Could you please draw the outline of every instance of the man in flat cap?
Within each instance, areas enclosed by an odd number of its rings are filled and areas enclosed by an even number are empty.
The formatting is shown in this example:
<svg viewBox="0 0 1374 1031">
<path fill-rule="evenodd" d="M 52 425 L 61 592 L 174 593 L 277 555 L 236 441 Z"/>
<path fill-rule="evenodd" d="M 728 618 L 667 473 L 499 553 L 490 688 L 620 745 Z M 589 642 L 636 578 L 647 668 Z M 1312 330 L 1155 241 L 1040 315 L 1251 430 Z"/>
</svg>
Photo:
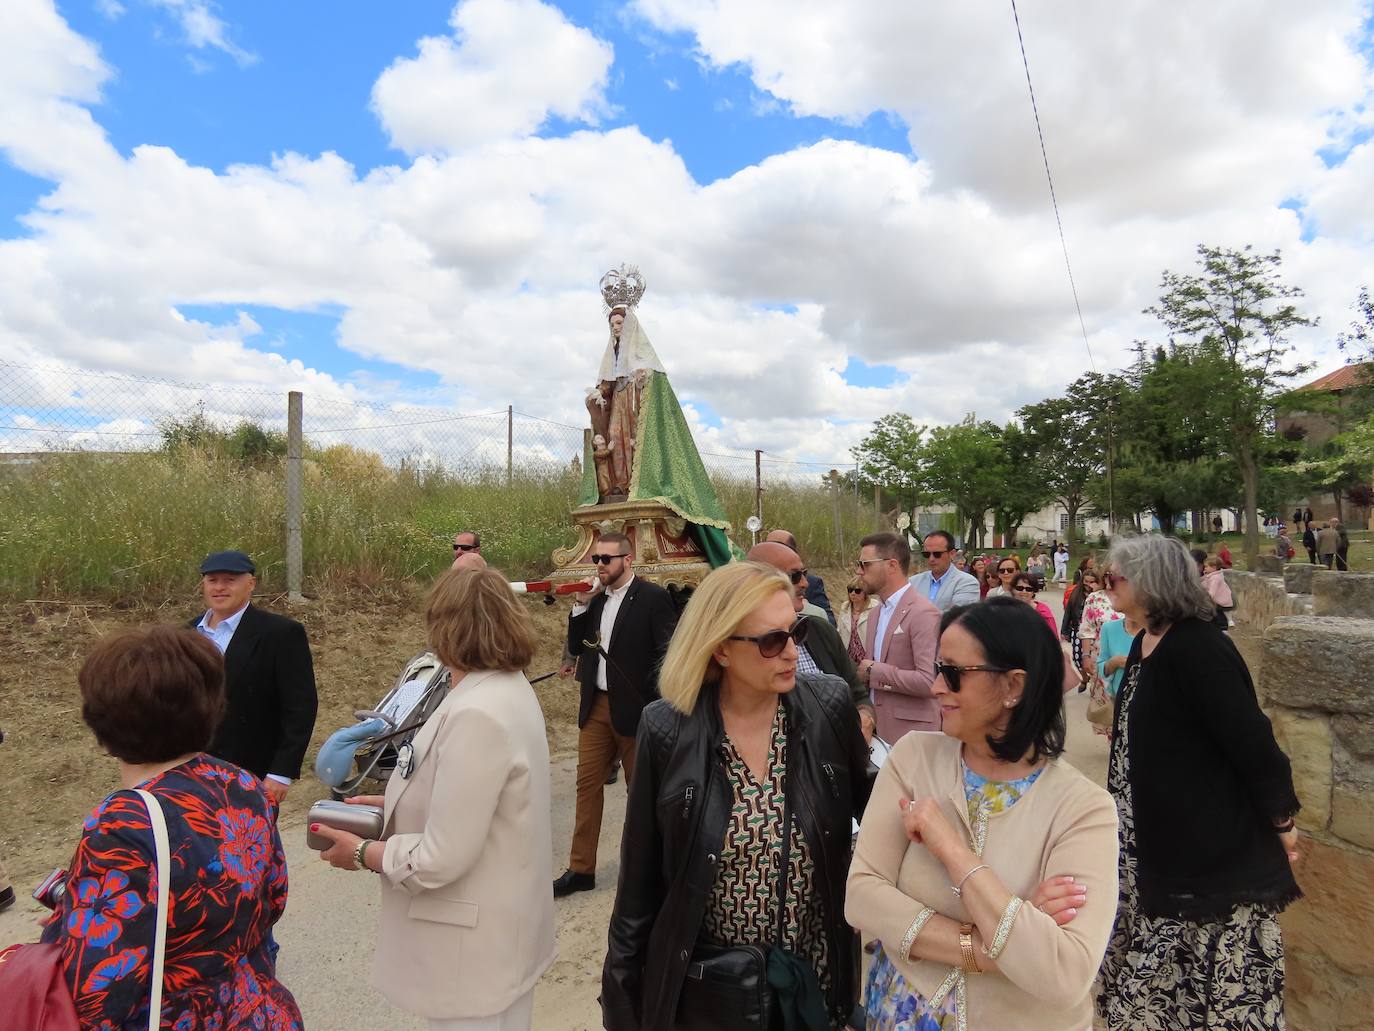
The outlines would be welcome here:
<svg viewBox="0 0 1374 1031">
<path fill-rule="evenodd" d="M 254 607 L 250 601 L 256 585 L 255 566 L 247 555 L 236 550 L 210 553 L 200 566 L 205 613 L 189 624 L 213 642 L 225 658 L 227 710 L 209 750 L 211 754 L 246 769 L 263 781 L 267 793 L 280 804 L 294 779 L 298 778 L 317 714 L 317 697 L 312 658 L 305 630 L 297 621 Z"/>
</svg>

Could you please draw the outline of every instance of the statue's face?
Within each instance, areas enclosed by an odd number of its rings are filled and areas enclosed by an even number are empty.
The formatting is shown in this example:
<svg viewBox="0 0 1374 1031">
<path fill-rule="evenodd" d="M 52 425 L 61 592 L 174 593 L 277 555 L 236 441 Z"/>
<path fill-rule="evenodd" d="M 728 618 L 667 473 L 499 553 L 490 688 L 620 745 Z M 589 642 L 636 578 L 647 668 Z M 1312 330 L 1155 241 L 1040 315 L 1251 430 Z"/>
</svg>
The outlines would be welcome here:
<svg viewBox="0 0 1374 1031">
<path fill-rule="evenodd" d="M 617 311 L 611 314 L 609 321 L 612 333 L 617 339 L 620 337 L 625 318 L 622 313 Z"/>
</svg>

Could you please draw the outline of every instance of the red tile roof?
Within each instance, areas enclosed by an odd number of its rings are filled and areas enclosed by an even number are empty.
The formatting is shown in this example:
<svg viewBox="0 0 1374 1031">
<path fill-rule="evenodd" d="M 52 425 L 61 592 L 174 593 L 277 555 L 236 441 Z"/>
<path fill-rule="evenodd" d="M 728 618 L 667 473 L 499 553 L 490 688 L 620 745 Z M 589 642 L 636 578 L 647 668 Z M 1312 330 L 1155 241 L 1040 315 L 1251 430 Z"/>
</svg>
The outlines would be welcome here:
<svg viewBox="0 0 1374 1031">
<path fill-rule="evenodd" d="M 1296 389 L 1307 391 L 1335 392 L 1366 383 L 1374 383 L 1374 363 L 1352 363 L 1340 368 Z"/>
</svg>

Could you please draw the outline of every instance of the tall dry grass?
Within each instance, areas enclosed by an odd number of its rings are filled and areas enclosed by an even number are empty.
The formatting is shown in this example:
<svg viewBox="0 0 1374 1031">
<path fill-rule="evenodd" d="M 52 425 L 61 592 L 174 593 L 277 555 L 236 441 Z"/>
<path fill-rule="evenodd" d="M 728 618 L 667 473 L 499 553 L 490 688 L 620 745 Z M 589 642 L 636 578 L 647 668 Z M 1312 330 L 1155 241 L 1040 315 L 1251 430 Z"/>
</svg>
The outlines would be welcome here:
<svg viewBox="0 0 1374 1031">
<path fill-rule="evenodd" d="M 126 455 L 52 454 L 29 464 L 0 466 L 0 592 L 9 599 L 136 598 L 179 597 L 196 584 L 198 562 L 207 551 L 237 547 L 256 558 L 264 591 L 284 589 L 284 470 L 279 459 L 248 464 L 212 450 L 182 449 Z M 341 446 L 317 453 L 306 465 L 303 535 L 307 594 L 342 583 L 377 587 L 437 575 L 451 560 L 451 534 L 463 528 L 479 530 L 488 559 L 514 576 L 536 576 L 550 571 L 552 551 L 573 541 L 569 512 L 577 500 L 578 481 L 570 471 L 519 472 L 508 486 L 503 472 L 456 477 L 437 469 L 389 469 L 373 454 Z M 871 510 L 846 497 L 840 506 L 842 546 L 836 544 L 834 499 L 824 488 L 778 483 L 764 493 L 765 524 L 795 532 L 812 566 L 851 562 L 859 537 L 871 527 Z M 721 479 L 717 484 L 738 544 L 748 547 L 744 521 L 753 510 L 753 483 Z"/>
</svg>

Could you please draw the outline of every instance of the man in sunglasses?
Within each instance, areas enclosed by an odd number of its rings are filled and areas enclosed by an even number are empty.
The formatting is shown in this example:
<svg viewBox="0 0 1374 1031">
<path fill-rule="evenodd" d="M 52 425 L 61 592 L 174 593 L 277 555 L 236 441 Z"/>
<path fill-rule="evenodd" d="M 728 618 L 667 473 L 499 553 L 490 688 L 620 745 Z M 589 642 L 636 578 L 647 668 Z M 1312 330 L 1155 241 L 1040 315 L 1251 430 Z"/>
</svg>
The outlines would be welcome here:
<svg viewBox="0 0 1374 1031">
<path fill-rule="evenodd" d="M 952 566 L 955 550 L 953 536 L 943 530 L 934 530 L 926 536 L 921 553 L 926 562 L 927 569 L 911 577 L 909 582 L 914 590 L 933 604 L 943 613 L 954 607 L 979 602 L 981 597 L 979 586 L 975 577 Z"/>
<path fill-rule="evenodd" d="M 464 531 L 455 535 L 453 542 L 453 549 L 455 560 L 465 554 L 481 554 L 480 538 L 476 532 Z"/>
<path fill-rule="evenodd" d="M 837 628 L 837 620 L 832 608 L 821 577 L 812 575 L 807 572 L 806 577 L 805 601 L 822 612 L 832 628 Z M 800 552 L 795 536 L 785 529 L 775 529 L 767 535 L 766 542 L 781 543 L 799 556 Z"/>
<path fill-rule="evenodd" d="M 781 543 L 766 541 L 755 545 L 746 555 L 746 559 L 772 566 L 787 575 L 793 586 L 795 612 L 808 624 L 804 640 L 797 643 L 797 673 L 802 674 L 825 674 L 842 678 L 849 686 L 851 695 L 859 712 L 861 728 L 870 743 L 876 727 L 876 714 L 870 701 L 868 688 L 859 678 L 856 667 L 836 629 L 830 626 L 820 611 L 806 612 L 807 571 L 796 552 Z"/>
<path fill-rule="evenodd" d="M 870 612 L 865 647 L 870 657 L 859 664 L 859 674 L 872 690 L 879 736 L 890 745 L 912 730 L 935 731 L 941 730 L 941 710 L 931 691 L 941 612 L 908 583 L 911 554 L 907 541 L 894 533 L 876 533 L 862 539 L 858 565 L 865 588 L 883 602 L 877 610 Z"/>
<path fill-rule="evenodd" d="M 604 806 L 605 785 L 618 757 L 623 767 L 627 789 L 633 777 L 635 739 L 643 707 L 658 698 L 657 671 L 676 625 L 677 611 L 666 589 L 634 575 L 629 537 L 615 531 L 601 534 L 592 547 L 590 558 L 596 566 L 596 578 L 587 583 L 587 591 L 577 594 L 568 625 L 567 651 L 577 662 L 580 697 L 575 819 L 568 870 L 552 883 L 556 898 L 594 888 L 598 845 Z"/>
</svg>

